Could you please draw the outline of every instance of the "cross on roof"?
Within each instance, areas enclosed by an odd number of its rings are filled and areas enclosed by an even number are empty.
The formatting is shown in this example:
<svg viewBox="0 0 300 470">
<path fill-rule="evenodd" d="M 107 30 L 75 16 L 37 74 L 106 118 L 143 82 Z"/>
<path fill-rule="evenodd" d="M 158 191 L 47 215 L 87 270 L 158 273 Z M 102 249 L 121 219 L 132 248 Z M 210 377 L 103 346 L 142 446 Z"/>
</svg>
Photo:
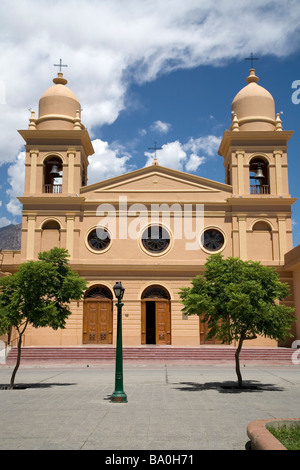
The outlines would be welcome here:
<svg viewBox="0 0 300 470">
<path fill-rule="evenodd" d="M 259 60 L 259 58 L 257 58 L 253 57 L 253 52 L 251 52 L 251 56 L 249 58 L 245 58 L 245 60 L 251 60 L 251 68 L 253 68 L 253 61 L 255 60 Z"/>
<path fill-rule="evenodd" d="M 156 158 L 156 152 L 157 150 L 161 150 L 162 149 L 161 147 L 157 147 L 157 142 L 155 142 L 154 145 L 154 147 L 150 147 L 147 149 L 152 150 L 154 150 L 155 160 Z"/>
<path fill-rule="evenodd" d="M 60 63 L 58 64 L 54 64 L 54 66 L 60 67 L 59 73 L 60 71 L 61 73 L 61 68 L 64 67 L 68 67 L 68 65 L 66 65 L 62 64 L 62 59 L 60 59 Z"/>
</svg>

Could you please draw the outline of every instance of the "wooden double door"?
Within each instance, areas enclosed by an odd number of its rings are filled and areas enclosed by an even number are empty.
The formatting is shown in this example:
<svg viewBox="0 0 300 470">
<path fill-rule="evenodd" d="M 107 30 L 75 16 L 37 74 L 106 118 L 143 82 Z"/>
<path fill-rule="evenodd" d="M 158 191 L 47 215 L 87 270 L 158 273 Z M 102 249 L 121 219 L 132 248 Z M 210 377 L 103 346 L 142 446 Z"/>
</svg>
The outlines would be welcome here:
<svg viewBox="0 0 300 470">
<path fill-rule="evenodd" d="M 146 344 L 167 345 L 171 344 L 171 324 L 170 301 L 162 299 L 155 299 L 151 298 L 142 300 L 141 321 L 141 344 Z"/>
<path fill-rule="evenodd" d="M 84 301 L 83 324 L 83 344 L 112 344 L 113 336 L 113 319 L 112 300 L 108 299 L 87 299 Z"/>
<path fill-rule="evenodd" d="M 216 339 L 215 337 L 209 338 L 207 336 L 209 332 L 209 330 L 207 325 L 208 324 L 201 321 L 201 317 L 199 317 L 199 324 L 200 340 L 200 344 L 212 344 L 210 345 L 218 344 L 222 344 L 222 341 Z"/>
</svg>

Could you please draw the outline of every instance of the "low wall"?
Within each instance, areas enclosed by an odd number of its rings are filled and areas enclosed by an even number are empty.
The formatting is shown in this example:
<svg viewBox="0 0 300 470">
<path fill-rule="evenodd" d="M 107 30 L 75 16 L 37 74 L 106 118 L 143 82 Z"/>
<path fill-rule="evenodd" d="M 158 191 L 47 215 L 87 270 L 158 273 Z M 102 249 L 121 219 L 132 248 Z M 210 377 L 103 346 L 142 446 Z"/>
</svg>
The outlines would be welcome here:
<svg viewBox="0 0 300 470">
<path fill-rule="evenodd" d="M 254 421 L 250 423 L 247 428 L 247 434 L 250 439 L 251 443 L 251 450 L 287 450 L 285 446 L 281 442 L 276 439 L 268 429 L 272 427 L 275 428 L 286 425 L 287 426 L 300 426 L 300 419 L 294 418 L 296 419 L 281 419 L 259 420 Z"/>
</svg>

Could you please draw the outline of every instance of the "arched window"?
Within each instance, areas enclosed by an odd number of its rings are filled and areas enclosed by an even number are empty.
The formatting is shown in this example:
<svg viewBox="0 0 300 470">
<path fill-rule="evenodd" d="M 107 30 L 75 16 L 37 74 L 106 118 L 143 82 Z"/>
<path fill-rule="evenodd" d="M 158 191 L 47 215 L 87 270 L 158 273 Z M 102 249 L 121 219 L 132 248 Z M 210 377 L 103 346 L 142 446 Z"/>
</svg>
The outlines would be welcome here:
<svg viewBox="0 0 300 470">
<path fill-rule="evenodd" d="M 113 297 L 111 291 L 106 286 L 100 285 L 96 285 L 98 286 L 93 286 L 86 292 L 85 297 L 85 298 L 102 299 L 112 299 Z"/>
<path fill-rule="evenodd" d="M 274 259 L 273 244 L 273 239 L 272 228 L 268 222 L 264 221 L 257 221 L 252 228 L 252 233 L 249 234 L 250 247 L 250 259 L 257 261 L 271 261 Z"/>
<path fill-rule="evenodd" d="M 262 221 L 257 221 L 253 226 L 252 230 L 255 231 L 266 231 L 271 232 L 272 229 L 268 222 Z"/>
<path fill-rule="evenodd" d="M 41 251 L 47 251 L 55 247 L 60 247 L 60 231 L 61 227 L 58 221 L 54 220 L 48 220 L 43 223 L 42 227 L 41 236 Z"/>
<path fill-rule="evenodd" d="M 44 223 L 42 227 L 42 230 L 60 230 L 60 224 L 55 220 L 49 220 Z"/>
<path fill-rule="evenodd" d="M 62 192 L 62 174 L 63 168 L 62 161 L 59 157 L 55 156 L 49 156 L 44 162 L 44 178 L 43 193 L 55 193 L 57 194 Z"/>
<path fill-rule="evenodd" d="M 250 179 L 250 194 L 270 194 L 269 171 L 268 162 L 261 157 L 256 157 L 251 160 L 249 165 Z"/>
<path fill-rule="evenodd" d="M 170 295 L 168 291 L 163 287 L 159 285 L 152 285 L 144 290 L 142 294 L 142 299 L 166 299 L 170 300 Z"/>
<path fill-rule="evenodd" d="M 231 172 L 230 165 L 227 166 L 226 180 L 226 184 L 231 185 Z"/>
</svg>

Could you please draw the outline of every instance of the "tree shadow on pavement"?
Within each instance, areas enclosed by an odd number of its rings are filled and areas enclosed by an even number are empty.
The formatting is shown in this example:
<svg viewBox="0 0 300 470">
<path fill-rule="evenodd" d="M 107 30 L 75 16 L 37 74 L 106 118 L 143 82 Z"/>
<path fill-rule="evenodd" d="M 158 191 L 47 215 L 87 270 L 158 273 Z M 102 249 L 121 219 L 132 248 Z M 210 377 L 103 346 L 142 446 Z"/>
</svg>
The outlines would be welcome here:
<svg viewBox="0 0 300 470">
<path fill-rule="evenodd" d="M 238 388 L 237 382 L 209 382 L 205 383 L 189 382 L 182 382 L 172 385 L 179 385 L 176 389 L 180 391 L 199 392 L 209 390 L 215 390 L 221 393 L 234 393 L 257 392 L 272 391 L 276 392 L 280 391 L 284 391 L 284 388 L 278 387 L 273 384 L 268 384 L 260 383 L 257 381 L 243 381 L 243 388 Z"/>
<path fill-rule="evenodd" d="M 12 390 L 16 390 L 35 389 L 44 389 L 54 387 L 77 385 L 74 383 L 27 383 L 29 384 L 17 383 L 19 384 L 15 384 Z M 0 391 L 3 390 L 9 390 L 9 385 L 7 384 L 0 384 Z"/>
</svg>

